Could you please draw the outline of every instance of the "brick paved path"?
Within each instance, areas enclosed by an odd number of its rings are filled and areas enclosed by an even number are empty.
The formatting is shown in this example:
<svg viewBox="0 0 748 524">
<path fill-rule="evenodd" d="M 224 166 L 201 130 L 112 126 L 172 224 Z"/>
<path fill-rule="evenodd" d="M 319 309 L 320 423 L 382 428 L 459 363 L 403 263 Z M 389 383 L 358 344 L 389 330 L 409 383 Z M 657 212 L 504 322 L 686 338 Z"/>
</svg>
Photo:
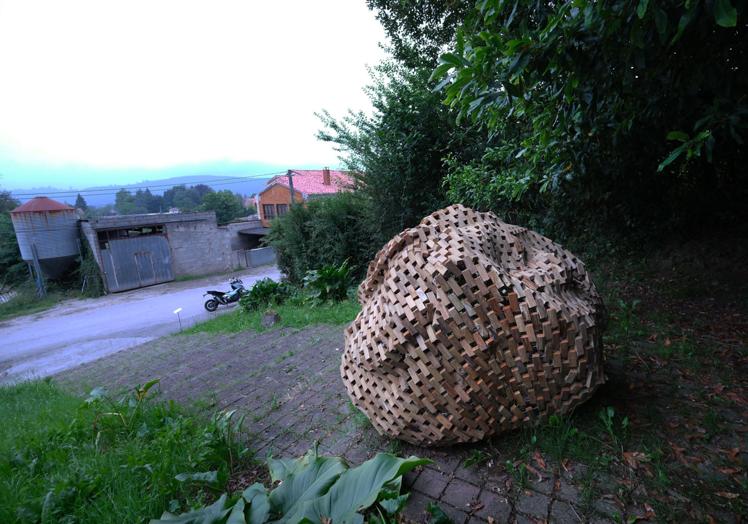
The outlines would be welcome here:
<svg viewBox="0 0 748 524">
<path fill-rule="evenodd" d="M 344 456 L 351 464 L 358 464 L 379 451 L 387 450 L 402 455 L 412 454 L 432 459 L 434 463 L 408 476 L 405 483 L 411 494 L 405 515 L 414 521 L 426 521 L 425 507 L 435 501 L 456 523 L 501 522 L 610 522 L 623 512 L 602 498 L 583 508 L 579 482 L 584 470 L 582 465 L 568 467 L 569 471 L 556 467 L 546 458 L 548 466 L 538 477 L 533 474 L 522 490 L 504 466 L 508 456 L 502 456 L 500 438 L 484 445 L 434 449 L 421 448 L 379 437 L 362 414 L 349 403 L 338 370 L 343 340 L 341 327 L 316 326 L 302 330 L 275 330 L 262 333 L 206 334 L 169 336 L 66 372 L 57 379 L 82 393 L 100 385 L 115 392 L 158 377 L 163 397 L 186 403 L 195 403 L 206 409 L 237 409 L 247 414 L 246 425 L 251 437 L 251 446 L 259 456 L 295 456 L 304 454 L 318 439 L 322 453 Z M 476 466 L 465 466 L 465 460 L 474 456 L 492 457 Z"/>
</svg>

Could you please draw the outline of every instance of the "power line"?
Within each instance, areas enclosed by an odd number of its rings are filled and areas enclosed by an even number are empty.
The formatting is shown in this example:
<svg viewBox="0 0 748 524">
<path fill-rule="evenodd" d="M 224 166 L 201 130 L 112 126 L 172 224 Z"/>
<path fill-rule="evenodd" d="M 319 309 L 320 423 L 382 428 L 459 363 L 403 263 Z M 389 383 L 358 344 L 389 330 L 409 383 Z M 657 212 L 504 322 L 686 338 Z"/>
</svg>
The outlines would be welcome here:
<svg viewBox="0 0 748 524">
<path fill-rule="evenodd" d="M 168 184 L 151 184 L 143 186 L 133 186 L 123 187 L 115 191 L 110 188 L 79 190 L 27 193 L 15 193 L 11 191 L 12 197 L 24 200 L 28 200 L 36 196 L 42 195 L 47 196 L 68 197 L 66 196 L 74 197 L 80 194 L 83 196 L 102 196 L 115 195 L 122 189 L 132 192 L 140 190 L 153 189 L 170 188 L 182 185 L 186 186 L 188 185 L 193 186 L 201 184 L 212 186 L 215 185 L 228 185 L 240 183 L 248 180 L 270 178 L 274 176 L 285 174 L 285 171 L 252 175 L 240 177 L 231 177 L 219 179 L 190 181 L 189 183 L 179 184 L 170 183 Z"/>
</svg>

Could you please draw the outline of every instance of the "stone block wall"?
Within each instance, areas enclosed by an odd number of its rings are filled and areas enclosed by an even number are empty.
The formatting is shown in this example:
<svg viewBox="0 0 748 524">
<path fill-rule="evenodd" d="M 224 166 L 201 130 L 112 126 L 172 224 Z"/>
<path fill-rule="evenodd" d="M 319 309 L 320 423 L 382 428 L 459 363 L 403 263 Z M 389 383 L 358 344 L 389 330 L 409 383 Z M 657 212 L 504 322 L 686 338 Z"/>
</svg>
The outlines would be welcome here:
<svg viewBox="0 0 748 524">
<path fill-rule="evenodd" d="M 218 227 L 214 217 L 210 220 L 166 224 L 166 232 L 171 249 L 173 261 L 174 276 L 199 275 L 227 271 L 233 269 L 229 234 L 226 230 Z"/>
</svg>

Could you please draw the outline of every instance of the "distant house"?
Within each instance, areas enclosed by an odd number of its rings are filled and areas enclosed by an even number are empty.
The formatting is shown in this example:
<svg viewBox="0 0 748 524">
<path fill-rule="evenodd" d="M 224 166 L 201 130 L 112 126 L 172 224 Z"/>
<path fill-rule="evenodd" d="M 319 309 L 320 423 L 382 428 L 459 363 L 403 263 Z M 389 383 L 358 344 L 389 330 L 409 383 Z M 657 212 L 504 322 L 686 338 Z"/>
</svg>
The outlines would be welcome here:
<svg viewBox="0 0 748 524">
<path fill-rule="evenodd" d="M 325 168 L 321 170 L 289 170 L 287 174 L 274 177 L 267 182 L 266 188 L 257 195 L 258 211 L 264 227 L 269 227 L 271 221 L 276 217 L 281 216 L 287 212 L 291 201 L 291 191 L 289 179 L 289 174 L 292 180 L 295 202 L 302 203 L 312 198 L 327 196 L 343 191 L 351 191 L 353 184 L 353 179 L 349 173 L 342 171 L 332 170 Z"/>
</svg>

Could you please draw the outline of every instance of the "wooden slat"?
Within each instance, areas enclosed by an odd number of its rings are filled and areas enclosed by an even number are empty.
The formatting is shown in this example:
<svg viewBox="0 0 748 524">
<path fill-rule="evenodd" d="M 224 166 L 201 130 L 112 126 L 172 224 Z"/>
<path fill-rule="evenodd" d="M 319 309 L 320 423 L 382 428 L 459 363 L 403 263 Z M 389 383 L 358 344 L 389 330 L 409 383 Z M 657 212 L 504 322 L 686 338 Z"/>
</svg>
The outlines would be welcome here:
<svg viewBox="0 0 748 524">
<path fill-rule="evenodd" d="M 479 213 L 457 204 L 431 214 L 418 225 L 392 238 L 369 265 L 367 275 L 357 291 L 363 309 L 346 331 L 345 349 L 340 372 L 353 403 L 368 415 L 378 432 L 416 444 L 435 445 L 472 442 L 567 412 L 588 398 L 604 380 L 600 329 L 603 311 L 601 299 L 580 260 L 557 244 L 528 229 L 504 223 L 491 213 Z"/>
</svg>

